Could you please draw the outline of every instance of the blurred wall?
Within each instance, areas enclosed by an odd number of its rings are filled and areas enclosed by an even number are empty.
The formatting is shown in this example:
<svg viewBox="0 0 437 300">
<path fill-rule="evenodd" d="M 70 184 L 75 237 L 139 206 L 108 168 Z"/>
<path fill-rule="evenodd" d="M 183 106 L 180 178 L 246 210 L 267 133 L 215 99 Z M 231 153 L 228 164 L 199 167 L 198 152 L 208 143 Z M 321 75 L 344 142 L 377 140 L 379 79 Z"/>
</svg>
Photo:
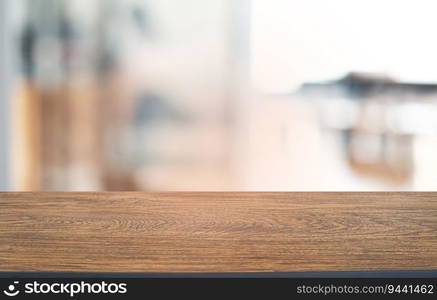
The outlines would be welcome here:
<svg viewBox="0 0 437 300">
<path fill-rule="evenodd" d="M 13 1 L 11 0 L 2 0 L 0 3 L 0 80 L 0 191 L 11 190 L 10 183 L 10 143 L 11 139 L 10 130 L 10 106 L 11 96 L 10 98 L 13 72 L 12 55 L 11 51 L 12 45 L 11 39 L 10 12 L 10 8 Z"/>
</svg>

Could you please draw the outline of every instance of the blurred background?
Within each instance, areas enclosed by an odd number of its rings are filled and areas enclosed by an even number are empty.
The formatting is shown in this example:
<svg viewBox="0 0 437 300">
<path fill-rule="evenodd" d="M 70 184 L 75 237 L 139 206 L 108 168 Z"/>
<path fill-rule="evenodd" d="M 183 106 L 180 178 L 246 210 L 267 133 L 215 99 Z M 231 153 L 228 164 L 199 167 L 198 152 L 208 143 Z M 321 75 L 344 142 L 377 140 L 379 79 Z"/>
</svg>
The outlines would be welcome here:
<svg viewBox="0 0 437 300">
<path fill-rule="evenodd" d="M 156 190 L 248 190 L 320 191 L 327 190 L 437 190 L 437 40 L 433 38 L 437 24 L 437 3 L 432 0 L 353 0 L 238 0 L 0 0 L 0 189 L 21 191 Z"/>
</svg>

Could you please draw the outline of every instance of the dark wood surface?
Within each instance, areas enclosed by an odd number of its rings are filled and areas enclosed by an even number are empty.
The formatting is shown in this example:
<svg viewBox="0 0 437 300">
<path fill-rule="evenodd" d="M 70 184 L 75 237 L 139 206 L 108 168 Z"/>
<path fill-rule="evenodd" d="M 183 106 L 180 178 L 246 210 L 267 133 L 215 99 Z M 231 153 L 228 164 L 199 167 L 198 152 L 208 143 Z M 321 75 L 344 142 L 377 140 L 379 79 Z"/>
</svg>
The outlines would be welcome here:
<svg viewBox="0 0 437 300">
<path fill-rule="evenodd" d="M 347 271 L 374 270 L 437 270 L 437 193 L 209 193 L 0 193 L 0 272 L 248 272 Z"/>
</svg>

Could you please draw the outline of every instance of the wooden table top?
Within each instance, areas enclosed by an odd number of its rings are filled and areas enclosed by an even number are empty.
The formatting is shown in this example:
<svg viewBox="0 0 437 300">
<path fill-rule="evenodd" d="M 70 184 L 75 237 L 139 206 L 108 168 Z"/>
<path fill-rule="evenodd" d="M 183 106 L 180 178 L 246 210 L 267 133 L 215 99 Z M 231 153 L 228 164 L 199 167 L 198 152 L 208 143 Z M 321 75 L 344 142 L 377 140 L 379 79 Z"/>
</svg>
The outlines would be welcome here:
<svg viewBox="0 0 437 300">
<path fill-rule="evenodd" d="M 172 193 L 136 193 L 0 193 L 0 272 L 234 272 L 363 271 L 386 270 L 437 270 L 437 193 L 341 193 L 337 192 L 289 193 L 236 193 L 194 192 Z"/>
</svg>

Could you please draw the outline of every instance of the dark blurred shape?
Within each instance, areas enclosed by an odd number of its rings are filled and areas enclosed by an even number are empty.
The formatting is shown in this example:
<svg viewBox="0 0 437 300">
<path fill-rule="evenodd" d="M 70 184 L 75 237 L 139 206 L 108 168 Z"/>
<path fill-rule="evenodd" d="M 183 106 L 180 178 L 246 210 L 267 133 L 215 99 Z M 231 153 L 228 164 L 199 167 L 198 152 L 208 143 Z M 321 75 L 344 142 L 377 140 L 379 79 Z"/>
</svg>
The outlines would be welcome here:
<svg viewBox="0 0 437 300">
<path fill-rule="evenodd" d="M 330 102 L 334 105 L 337 101 L 351 100 L 350 104 L 356 113 L 348 125 L 339 126 L 333 125 L 341 122 L 323 122 L 323 110 L 320 111 L 323 126 L 328 129 L 339 130 L 343 136 L 344 146 L 346 150 L 348 161 L 352 169 L 358 174 L 388 181 L 398 185 L 404 185 L 411 180 L 414 170 L 414 136 L 426 133 L 419 130 L 414 122 L 417 117 L 412 110 L 407 117 L 399 112 L 403 106 L 415 103 L 419 105 L 430 102 L 434 104 L 437 97 L 437 84 L 426 84 L 402 82 L 398 82 L 386 74 L 352 72 L 339 79 L 325 82 L 303 84 L 298 93 L 306 98 L 317 99 Z M 337 121 L 343 118 L 348 118 L 347 111 L 341 112 L 341 107 L 337 115 Z M 431 131 L 433 124 L 428 124 Z"/>
<path fill-rule="evenodd" d="M 189 119 L 187 115 L 173 105 L 171 101 L 168 101 L 162 97 L 158 95 L 149 92 L 145 92 L 136 100 L 135 115 L 135 121 L 138 126 L 142 126 L 146 125 L 150 123 L 175 121 L 176 122 L 187 122 Z"/>
<path fill-rule="evenodd" d="M 363 99 L 375 96 L 382 96 L 385 94 L 401 96 L 404 95 L 409 95 L 413 93 L 420 95 L 432 94 L 437 93 L 437 84 L 422 84 L 416 83 L 398 82 L 386 74 L 382 73 L 370 73 L 350 72 L 342 78 L 333 81 L 310 83 L 304 83 L 300 89 L 300 93 L 306 96 L 319 96 L 329 97 L 339 92 L 343 95 L 351 99 Z M 396 98 L 400 100 L 402 98 Z"/>
<path fill-rule="evenodd" d="M 36 40 L 37 38 L 35 28 L 28 23 L 24 27 L 21 34 L 20 38 L 21 58 L 23 74 L 30 79 L 34 77 L 35 69 L 34 55 L 33 55 L 35 47 Z"/>
</svg>

